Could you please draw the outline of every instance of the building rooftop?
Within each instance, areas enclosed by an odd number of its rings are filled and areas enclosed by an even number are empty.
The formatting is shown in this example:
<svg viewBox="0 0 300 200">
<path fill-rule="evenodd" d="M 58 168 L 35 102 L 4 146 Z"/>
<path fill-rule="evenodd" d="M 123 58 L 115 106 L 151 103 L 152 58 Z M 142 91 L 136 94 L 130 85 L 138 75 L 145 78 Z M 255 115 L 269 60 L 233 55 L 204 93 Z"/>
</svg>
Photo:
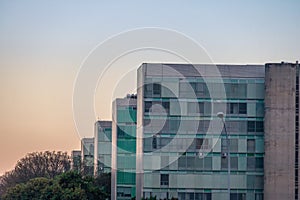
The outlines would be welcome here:
<svg viewBox="0 0 300 200">
<path fill-rule="evenodd" d="M 236 77 L 243 78 L 260 78 L 258 77 L 265 78 L 265 65 L 235 65 L 219 64 L 215 65 L 211 64 L 180 64 L 158 63 L 143 63 L 139 69 L 144 67 L 146 77 L 147 76 L 182 77 L 215 77 L 232 78 Z"/>
</svg>

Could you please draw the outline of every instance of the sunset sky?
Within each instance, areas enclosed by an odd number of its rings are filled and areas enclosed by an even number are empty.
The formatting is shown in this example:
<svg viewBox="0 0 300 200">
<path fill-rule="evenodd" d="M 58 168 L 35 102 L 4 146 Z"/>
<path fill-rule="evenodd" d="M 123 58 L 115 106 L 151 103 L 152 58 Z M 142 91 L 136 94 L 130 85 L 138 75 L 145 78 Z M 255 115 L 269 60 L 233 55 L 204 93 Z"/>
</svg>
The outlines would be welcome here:
<svg viewBox="0 0 300 200">
<path fill-rule="evenodd" d="M 204 1 L 114 1 L 61 1 L 57 0 L 41 1 L 32 1 L 0 0 L 0 101 L 0 175 L 7 171 L 12 169 L 16 162 L 28 152 L 48 150 L 58 150 L 69 151 L 80 148 L 80 141 L 73 118 L 72 105 L 73 89 L 77 74 L 83 61 L 96 46 L 110 37 L 119 33 L 133 29 L 147 27 L 157 27 L 171 29 L 182 33 L 194 39 L 204 48 L 215 63 L 229 63 L 262 64 L 266 62 L 295 61 L 300 59 L 300 0 L 257 0 L 241 1 L 237 0 L 221 1 L 216 0 Z M 156 60 L 144 53 L 129 56 L 121 62 L 115 64 L 115 68 L 131 70 L 137 67 L 137 57 L 142 61 L 168 62 L 175 62 L 180 61 L 169 55 L 159 55 L 155 52 L 151 54 Z M 117 83 L 107 79 L 106 90 L 95 92 L 95 113 L 102 119 L 110 119 L 110 104 L 111 98 L 106 95 Z M 86 130 L 88 136 L 93 134 L 93 124 L 97 117 L 87 120 L 91 127 Z M 125 90 L 134 91 L 133 82 L 124 85 Z M 122 73 L 116 73 L 114 79 L 122 79 Z"/>
</svg>

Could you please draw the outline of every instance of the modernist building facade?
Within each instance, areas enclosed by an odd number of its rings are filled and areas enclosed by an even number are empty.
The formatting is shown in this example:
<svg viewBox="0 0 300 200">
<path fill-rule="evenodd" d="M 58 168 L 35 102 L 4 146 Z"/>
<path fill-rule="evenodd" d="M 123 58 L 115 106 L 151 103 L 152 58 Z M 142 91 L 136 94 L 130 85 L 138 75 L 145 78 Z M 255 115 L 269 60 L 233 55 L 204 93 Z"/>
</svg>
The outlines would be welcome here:
<svg viewBox="0 0 300 200">
<path fill-rule="evenodd" d="M 136 95 L 127 95 L 127 97 L 121 99 L 117 99 L 113 102 L 112 113 L 113 117 L 112 126 L 112 191 L 111 194 L 112 200 L 130 200 L 136 196 L 136 192 L 135 188 L 136 182 L 136 174 L 135 176 L 136 168 L 136 116 L 137 108 Z"/>
<path fill-rule="evenodd" d="M 81 154 L 82 172 L 84 175 L 88 175 L 92 176 L 94 173 L 94 138 L 83 138 L 81 141 Z"/>
<path fill-rule="evenodd" d="M 217 113 L 222 111 L 225 115 L 224 120 L 230 140 L 230 158 L 231 162 L 230 189 L 232 200 L 295 200 L 299 199 L 299 64 L 281 63 L 261 65 L 215 65 L 159 64 L 143 63 L 137 71 L 137 79 L 138 88 L 136 97 L 129 96 L 122 99 L 116 99 L 113 103 L 113 122 L 104 129 L 100 122 L 96 122 L 97 138 L 95 142 L 95 165 L 99 174 L 99 169 L 108 172 L 112 171 L 112 199 L 140 199 L 155 196 L 159 199 L 199 200 L 212 200 L 227 199 L 228 158 L 224 127 L 221 119 L 217 118 Z M 104 153 L 107 157 L 99 162 Z"/>
<path fill-rule="evenodd" d="M 112 142 L 112 122 L 110 121 L 97 121 L 94 126 L 94 175 L 96 176 L 102 173 L 110 173 L 111 171 L 111 162 L 112 154 L 111 156 L 112 148 L 111 144 Z"/>
<path fill-rule="evenodd" d="M 81 173 L 81 151 L 79 150 L 73 150 L 71 153 L 71 169 L 79 173 L 80 171 Z"/>
<path fill-rule="evenodd" d="M 181 200 L 188 199 L 214 199 L 227 199 L 227 159 L 222 156 L 226 150 L 224 135 L 222 131 L 222 122 L 215 116 L 221 111 L 226 114 L 225 121 L 230 137 L 231 165 L 231 199 L 237 200 L 252 199 L 263 200 L 263 186 L 264 174 L 263 170 L 264 144 L 264 83 L 265 71 L 264 66 L 248 65 L 217 65 L 217 72 L 212 70 L 213 66 L 207 65 L 157 64 L 143 64 L 138 70 L 138 82 L 137 105 L 138 109 L 137 128 L 137 181 L 136 188 L 137 198 L 155 196 L 159 199 L 166 199 L 177 198 Z"/>
</svg>

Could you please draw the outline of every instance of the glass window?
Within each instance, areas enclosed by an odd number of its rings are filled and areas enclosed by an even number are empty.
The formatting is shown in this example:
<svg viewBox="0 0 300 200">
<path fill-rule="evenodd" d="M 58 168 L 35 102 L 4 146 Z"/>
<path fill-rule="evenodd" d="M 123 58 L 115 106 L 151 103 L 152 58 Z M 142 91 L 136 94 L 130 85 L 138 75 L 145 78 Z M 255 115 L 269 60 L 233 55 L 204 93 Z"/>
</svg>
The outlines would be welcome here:
<svg viewBox="0 0 300 200">
<path fill-rule="evenodd" d="M 150 112 L 150 109 L 152 105 L 152 102 L 150 102 L 146 101 L 144 106 L 145 112 L 146 113 Z"/>
<path fill-rule="evenodd" d="M 263 194 L 261 193 L 256 193 L 255 196 L 255 200 L 263 200 Z"/>
<path fill-rule="evenodd" d="M 204 95 L 205 93 L 205 85 L 206 87 L 205 83 L 198 83 L 197 82 L 196 86 L 195 90 L 196 88 L 196 93 L 200 95 Z"/>
<path fill-rule="evenodd" d="M 255 157 L 247 157 L 247 170 L 255 170 Z"/>
<path fill-rule="evenodd" d="M 247 189 L 254 189 L 255 187 L 255 175 L 247 175 Z"/>
<path fill-rule="evenodd" d="M 179 93 L 180 97 L 191 97 L 195 96 L 195 92 L 194 91 L 195 85 L 194 83 L 184 82 L 180 82 L 179 85 Z"/>
<path fill-rule="evenodd" d="M 173 131 L 177 132 L 179 128 L 180 124 L 180 120 L 175 119 L 171 119 L 169 122 L 169 127 L 170 131 L 175 132 Z"/>
<path fill-rule="evenodd" d="M 145 138 L 143 139 L 144 143 L 144 149 L 143 147 L 144 152 L 147 152 L 152 151 L 153 142 L 153 138 L 147 137 L 149 138 Z"/>
<path fill-rule="evenodd" d="M 144 87 L 144 96 L 147 97 L 152 97 L 152 84 L 145 84 Z"/>
<path fill-rule="evenodd" d="M 231 157 L 230 160 L 231 158 L 230 163 L 231 169 L 236 170 L 238 169 L 238 157 Z"/>
<path fill-rule="evenodd" d="M 247 121 L 239 121 L 238 126 L 238 133 L 241 134 L 246 134 L 247 132 Z"/>
<path fill-rule="evenodd" d="M 211 194 L 212 193 L 195 193 L 195 200 L 211 200 L 212 199 Z"/>
<path fill-rule="evenodd" d="M 238 152 L 238 139 L 229 139 L 230 147 L 230 152 Z M 222 152 L 226 153 L 227 151 L 227 140 L 224 138 L 222 138 L 221 143 Z"/>
<path fill-rule="evenodd" d="M 197 130 L 198 133 L 202 132 L 206 133 L 208 129 L 210 121 L 202 120 L 200 120 L 198 125 Z"/>
<path fill-rule="evenodd" d="M 188 192 L 187 192 L 185 196 L 186 196 L 186 199 L 193 200 L 194 200 L 194 193 Z"/>
<path fill-rule="evenodd" d="M 184 155 L 180 157 L 179 156 L 178 163 L 178 168 L 181 169 L 186 169 L 186 156 Z"/>
<path fill-rule="evenodd" d="M 197 102 L 188 102 L 188 106 L 187 104 L 188 108 L 188 113 L 191 114 L 195 114 L 199 113 L 199 109 L 198 104 Z"/>
<path fill-rule="evenodd" d="M 258 169 L 263 169 L 264 165 L 264 162 L 262 157 L 258 157 L 260 158 L 255 158 L 255 168 Z"/>
<path fill-rule="evenodd" d="M 199 158 L 198 156 L 196 157 L 195 158 L 195 169 L 200 170 L 204 169 L 203 168 L 204 158 Z"/>
<path fill-rule="evenodd" d="M 256 189 L 263 189 L 264 185 L 264 177 L 262 176 L 257 176 L 259 175 L 255 176 L 255 185 L 254 185 Z"/>
<path fill-rule="evenodd" d="M 119 187 L 117 189 L 117 196 L 120 197 L 131 197 L 131 188 L 127 188 Z"/>
<path fill-rule="evenodd" d="M 238 103 L 230 103 L 230 114 L 238 114 L 239 112 Z"/>
<path fill-rule="evenodd" d="M 178 199 L 181 200 L 185 200 L 185 193 L 183 192 L 179 192 L 178 195 Z"/>
<path fill-rule="evenodd" d="M 163 186 L 168 186 L 169 184 L 169 174 L 161 174 L 160 179 L 161 177 L 160 185 Z"/>
<path fill-rule="evenodd" d="M 169 156 L 161 156 L 161 167 L 164 169 L 169 169 Z"/>
<path fill-rule="evenodd" d="M 162 106 L 165 110 L 166 113 L 169 114 L 170 108 L 170 102 L 162 102 Z"/>
<path fill-rule="evenodd" d="M 230 196 L 230 200 L 246 200 L 246 194 L 244 193 L 231 193 Z"/>
<path fill-rule="evenodd" d="M 249 132 L 255 132 L 255 121 L 248 121 L 247 130 Z"/>
<path fill-rule="evenodd" d="M 165 138 L 161 137 L 160 140 L 160 146 L 161 148 L 169 144 L 172 139 L 170 138 Z"/>
<path fill-rule="evenodd" d="M 204 169 L 207 170 L 212 170 L 212 157 L 205 157 L 204 160 Z"/>
<path fill-rule="evenodd" d="M 161 93 L 161 85 L 156 83 L 153 83 L 153 96 L 156 97 L 160 97 Z"/>
<path fill-rule="evenodd" d="M 196 138 L 196 149 L 201 149 L 203 143 L 203 139 L 201 138 Z"/>
<path fill-rule="evenodd" d="M 122 128 L 118 126 L 117 129 L 117 137 L 120 138 L 124 138 L 125 137 L 125 133 Z"/>
<path fill-rule="evenodd" d="M 250 153 L 254 153 L 255 151 L 255 139 L 248 139 L 247 142 L 247 152 Z"/>
<path fill-rule="evenodd" d="M 233 170 L 238 170 L 238 157 L 230 157 L 230 168 Z M 221 160 L 221 169 L 224 170 L 229 168 L 227 168 L 228 166 L 228 157 L 222 157 Z"/>
<path fill-rule="evenodd" d="M 263 117 L 264 115 L 264 103 L 262 102 L 258 103 L 256 103 L 256 115 L 260 117 Z"/>
<path fill-rule="evenodd" d="M 155 136 L 153 136 L 152 143 L 152 147 L 153 149 L 157 149 L 157 137 Z"/>
<path fill-rule="evenodd" d="M 221 141 L 221 152 L 223 153 L 227 153 L 227 140 L 224 138 L 222 138 Z"/>
<path fill-rule="evenodd" d="M 256 132 L 264 132 L 264 122 L 262 121 L 256 121 Z"/>
<path fill-rule="evenodd" d="M 239 103 L 239 114 L 247 114 L 247 103 Z"/>
<path fill-rule="evenodd" d="M 151 120 L 149 119 L 144 119 L 143 122 L 143 126 L 146 126 L 150 124 Z"/>
<path fill-rule="evenodd" d="M 197 138 L 195 140 L 196 145 L 195 143 L 196 147 L 196 149 L 202 149 L 200 148 L 204 149 L 208 149 L 210 148 L 209 139 Z"/>
<path fill-rule="evenodd" d="M 222 157 L 221 160 L 221 169 L 223 170 L 227 169 L 227 164 L 228 166 L 227 159 L 228 161 L 227 157 Z"/>
<path fill-rule="evenodd" d="M 203 114 L 204 112 L 204 102 L 188 102 L 188 113 L 191 114 Z"/>
<path fill-rule="evenodd" d="M 246 84 L 236 83 L 229 83 L 231 84 L 226 83 L 225 86 L 226 91 L 228 99 L 229 98 L 245 98 L 247 93 L 247 86 Z"/>
<path fill-rule="evenodd" d="M 262 121 L 248 121 L 248 132 L 256 132 L 260 133 L 264 132 L 264 122 Z"/>
<path fill-rule="evenodd" d="M 187 164 L 186 162 L 187 168 L 188 169 L 194 169 L 195 167 L 195 157 L 193 156 L 187 156 L 186 158 Z"/>
</svg>

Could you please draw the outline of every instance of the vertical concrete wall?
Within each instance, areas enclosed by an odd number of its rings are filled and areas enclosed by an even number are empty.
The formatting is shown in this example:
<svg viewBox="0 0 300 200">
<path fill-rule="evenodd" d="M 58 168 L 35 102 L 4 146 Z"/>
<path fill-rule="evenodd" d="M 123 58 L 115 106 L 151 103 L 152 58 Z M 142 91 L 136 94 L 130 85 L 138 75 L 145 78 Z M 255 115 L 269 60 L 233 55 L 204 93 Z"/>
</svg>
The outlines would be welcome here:
<svg viewBox="0 0 300 200">
<path fill-rule="evenodd" d="M 264 172 L 265 176 L 264 181 L 264 200 L 290 200 L 295 199 L 295 97 L 296 75 L 296 68 L 294 64 L 280 63 L 282 64 L 266 64 L 265 83 L 265 149 Z"/>
<path fill-rule="evenodd" d="M 111 168 L 112 166 L 111 173 L 111 200 L 116 200 L 117 198 L 117 123 L 116 125 L 117 119 L 117 113 L 116 115 L 117 109 L 117 104 L 116 99 L 112 104 L 112 153 Z"/>
<path fill-rule="evenodd" d="M 143 129 L 144 99 L 144 80 L 146 64 L 142 64 L 142 66 L 138 69 L 137 74 L 137 119 L 136 140 L 136 198 L 137 200 L 142 198 L 143 194 L 143 174 Z"/>
</svg>

